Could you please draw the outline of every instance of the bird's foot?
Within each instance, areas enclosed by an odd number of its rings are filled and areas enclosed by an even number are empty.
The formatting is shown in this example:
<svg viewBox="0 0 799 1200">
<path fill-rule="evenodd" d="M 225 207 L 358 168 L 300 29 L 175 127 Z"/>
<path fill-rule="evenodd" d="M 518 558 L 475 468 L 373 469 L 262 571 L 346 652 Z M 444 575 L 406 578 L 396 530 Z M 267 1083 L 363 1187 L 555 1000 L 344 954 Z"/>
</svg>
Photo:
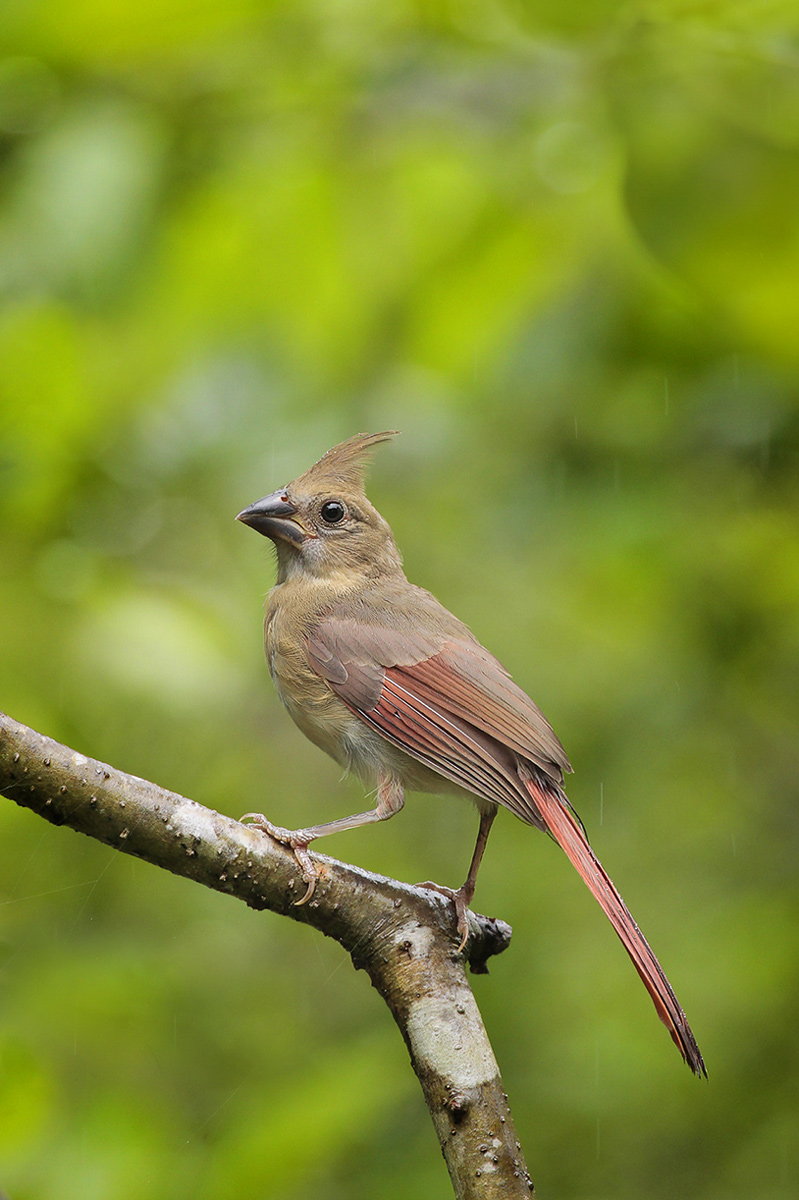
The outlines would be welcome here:
<svg viewBox="0 0 799 1200">
<path fill-rule="evenodd" d="M 457 951 L 459 955 L 463 950 L 469 937 L 469 929 L 467 915 L 468 907 L 473 895 L 464 886 L 455 890 L 431 881 L 426 881 L 415 885 L 421 888 L 437 892 L 453 902 L 457 918 L 457 929 L 461 939 Z"/>
<path fill-rule="evenodd" d="M 293 852 L 307 886 L 307 890 L 300 900 L 295 901 L 295 906 L 301 906 L 307 903 L 313 895 L 317 880 L 316 867 L 307 849 L 314 837 L 308 829 L 291 830 L 275 825 L 261 813 L 247 813 L 240 819 L 242 823 L 246 822 L 266 834 L 275 841 L 290 848 Z"/>
</svg>

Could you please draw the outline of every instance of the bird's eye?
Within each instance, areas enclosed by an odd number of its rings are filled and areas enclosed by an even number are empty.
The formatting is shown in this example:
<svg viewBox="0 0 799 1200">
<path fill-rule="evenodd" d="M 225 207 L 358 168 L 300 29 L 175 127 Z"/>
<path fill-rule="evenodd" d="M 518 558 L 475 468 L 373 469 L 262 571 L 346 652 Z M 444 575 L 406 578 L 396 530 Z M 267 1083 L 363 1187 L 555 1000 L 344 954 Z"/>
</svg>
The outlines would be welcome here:
<svg viewBox="0 0 799 1200">
<path fill-rule="evenodd" d="M 321 515 L 324 521 L 328 524 L 334 525 L 339 523 L 344 519 L 346 512 L 344 504 L 337 500 L 330 500 L 323 504 L 321 510 Z"/>
</svg>

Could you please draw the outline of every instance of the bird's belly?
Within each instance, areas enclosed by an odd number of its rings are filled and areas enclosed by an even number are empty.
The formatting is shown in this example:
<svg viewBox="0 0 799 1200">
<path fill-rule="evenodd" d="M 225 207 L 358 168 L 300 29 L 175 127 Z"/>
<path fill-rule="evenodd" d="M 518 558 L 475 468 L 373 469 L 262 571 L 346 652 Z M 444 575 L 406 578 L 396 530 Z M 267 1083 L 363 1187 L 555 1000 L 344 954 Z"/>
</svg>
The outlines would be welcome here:
<svg viewBox="0 0 799 1200">
<path fill-rule="evenodd" d="M 303 677 L 296 672 L 281 672 L 281 664 L 276 656 L 275 663 L 270 662 L 270 668 L 278 695 L 295 724 L 308 739 L 343 766 L 349 766 L 348 744 L 353 723 L 361 724 L 323 681 L 309 673 Z"/>
</svg>

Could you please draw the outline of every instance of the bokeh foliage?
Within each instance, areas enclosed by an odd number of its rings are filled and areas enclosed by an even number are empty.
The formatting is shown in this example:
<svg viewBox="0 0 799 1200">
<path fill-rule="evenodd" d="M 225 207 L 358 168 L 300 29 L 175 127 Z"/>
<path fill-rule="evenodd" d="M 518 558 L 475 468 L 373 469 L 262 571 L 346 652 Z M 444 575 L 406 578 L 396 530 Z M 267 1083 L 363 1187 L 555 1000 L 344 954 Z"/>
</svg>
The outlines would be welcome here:
<svg viewBox="0 0 799 1200">
<path fill-rule="evenodd" d="M 402 429 L 376 463 L 371 493 L 394 527 L 410 573 L 465 618 L 547 711 L 578 768 L 570 792 L 603 859 L 662 958 L 696 1031 L 711 1073 L 706 1087 L 682 1069 L 618 943 L 562 855 L 508 816 L 495 825 L 476 902 L 514 923 L 514 946 L 476 986 L 541 1196 L 783 1199 L 799 1196 L 799 854 L 797 720 L 799 625 L 799 20 L 795 3 L 693 2 L 319 0 L 7 0 L 0 10 L 0 707 L 48 734 L 233 815 L 258 807 L 290 825 L 357 810 L 360 791 L 294 731 L 274 696 L 260 652 L 260 601 L 273 576 L 266 545 L 231 520 L 241 506 L 293 477 L 332 443 L 359 430 Z M 311 933 L 171 878 L 0 803 L 0 1185 L 14 1200 L 443 1197 L 449 1189 L 427 1116 L 388 1014 L 338 950 Z M 454 801 L 414 798 L 395 823 L 330 840 L 330 852 L 405 879 L 461 880 L 477 818 Z"/>
</svg>

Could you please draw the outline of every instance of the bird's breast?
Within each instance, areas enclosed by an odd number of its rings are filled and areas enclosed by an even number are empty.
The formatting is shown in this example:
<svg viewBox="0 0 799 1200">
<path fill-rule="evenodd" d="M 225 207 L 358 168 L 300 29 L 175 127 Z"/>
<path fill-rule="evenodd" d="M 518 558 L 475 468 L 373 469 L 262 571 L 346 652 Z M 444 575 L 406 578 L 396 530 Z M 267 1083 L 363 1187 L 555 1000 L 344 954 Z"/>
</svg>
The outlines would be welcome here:
<svg viewBox="0 0 799 1200">
<path fill-rule="evenodd" d="M 332 691 L 324 680 L 310 668 L 305 653 L 305 632 L 289 611 L 285 613 L 278 607 L 267 608 L 265 623 L 265 649 L 268 667 L 280 699 L 298 728 L 316 745 L 344 766 L 351 766 L 350 744 L 362 723 Z"/>
</svg>

